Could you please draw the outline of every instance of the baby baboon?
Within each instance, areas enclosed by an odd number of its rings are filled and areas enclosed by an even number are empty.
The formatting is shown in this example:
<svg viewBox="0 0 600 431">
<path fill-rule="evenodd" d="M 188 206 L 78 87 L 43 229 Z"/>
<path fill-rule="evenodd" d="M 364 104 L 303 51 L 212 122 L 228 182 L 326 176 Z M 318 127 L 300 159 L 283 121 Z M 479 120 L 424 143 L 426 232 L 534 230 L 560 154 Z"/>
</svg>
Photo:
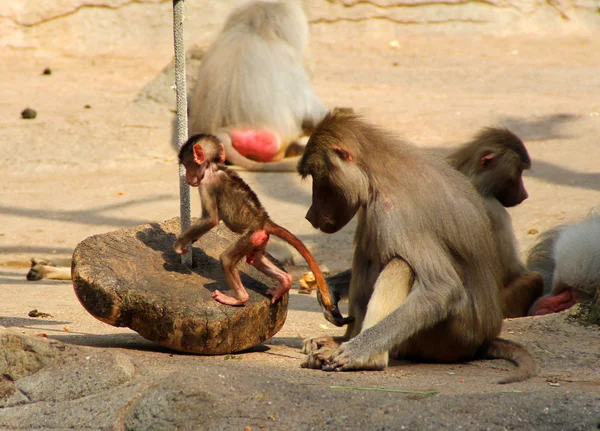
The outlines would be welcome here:
<svg viewBox="0 0 600 431">
<path fill-rule="evenodd" d="M 191 137 L 182 147 L 179 154 L 179 160 L 186 170 L 186 184 L 199 188 L 202 208 L 202 217 L 179 236 L 173 247 L 179 255 L 188 252 L 187 246 L 197 240 L 222 220 L 226 226 L 242 236 L 222 254 L 220 259 L 226 281 L 229 286 L 235 292 L 233 297 L 217 290 L 213 294 L 213 298 L 221 303 L 231 305 L 241 305 L 249 300 L 249 296 L 240 279 L 236 265 L 244 256 L 249 263 L 268 276 L 279 280 L 279 288 L 269 290 L 273 303 L 291 289 L 292 277 L 272 263 L 264 254 L 267 243 L 271 234 L 283 239 L 295 248 L 307 262 L 317 281 L 322 306 L 327 320 L 339 326 L 346 324 L 349 320 L 343 318 L 337 307 L 332 303 L 323 274 L 313 257 L 301 241 L 288 231 L 272 221 L 254 193 L 238 174 L 223 164 L 225 156 L 223 147 L 218 138 L 212 135 L 199 134 Z"/>
</svg>

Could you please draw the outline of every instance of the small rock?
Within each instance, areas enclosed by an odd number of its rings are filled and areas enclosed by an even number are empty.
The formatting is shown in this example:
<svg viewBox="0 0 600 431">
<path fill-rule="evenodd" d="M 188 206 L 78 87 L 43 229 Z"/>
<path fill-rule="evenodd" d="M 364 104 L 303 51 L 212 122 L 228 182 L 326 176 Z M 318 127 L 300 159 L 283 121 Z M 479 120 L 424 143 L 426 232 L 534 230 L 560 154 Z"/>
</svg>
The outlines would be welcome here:
<svg viewBox="0 0 600 431">
<path fill-rule="evenodd" d="M 40 312 L 36 309 L 32 309 L 28 314 L 29 317 L 41 317 L 43 318 L 52 317 L 50 314 L 42 312 Z"/>
<path fill-rule="evenodd" d="M 49 68 L 45 68 L 42 73 L 42 75 L 50 75 L 52 74 L 52 70 Z"/>
<path fill-rule="evenodd" d="M 84 109 L 91 109 L 92 108 L 91 105 L 87 104 L 85 106 L 84 104 Z"/>
<path fill-rule="evenodd" d="M 0 375 L 5 377 L 12 381 L 16 380 L 22 377 L 35 373 L 48 364 L 54 362 L 62 353 L 66 348 L 64 344 L 55 340 L 51 340 L 41 337 L 30 337 L 20 334 L 13 330 L 0 328 Z"/>
<path fill-rule="evenodd" d="M 25 108 L 21 113 L 22 118 L 25 119 L 32 119 L 36 118 L 37 114 L 37 112 L 33 109 L 29 108 Z"/>
</svg>

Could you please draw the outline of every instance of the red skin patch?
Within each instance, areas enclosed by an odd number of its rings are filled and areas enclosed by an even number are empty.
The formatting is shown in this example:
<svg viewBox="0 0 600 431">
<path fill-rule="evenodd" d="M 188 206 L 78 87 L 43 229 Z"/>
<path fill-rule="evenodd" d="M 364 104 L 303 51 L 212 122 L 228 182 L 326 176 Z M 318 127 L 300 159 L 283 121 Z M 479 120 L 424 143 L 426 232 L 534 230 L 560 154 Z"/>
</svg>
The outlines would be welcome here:
<svg viewBox="0 0 600 431">
<path fill-rule="evenodd" d="M 259 230 L 254 233 L 251 238 L 251 242 L 255 250 L 262 250 L 266 245 L 269 239 L 269 234 L 264 230 Z M 255 253 L 253 252 L 246 256 L 247 263 L 252 265 L 254 263 Z"/>
<path fill-rule="evenodd" d="M 246 129 L 244 130 L 231 130 L 229 133 L 234 148 L 242 155 L 253 160 L 261 162 L 267 162 L 272 161 L 279 151 L 281 147 L 278 136 L 268 130 L 258 130 Z"/>
<path fill-rule="evenodd" d="M 539 299 L 534 312 L 531 314 L 536 315 L 542 315 L 556 313 L 568 309 L 580 301 L 578 299 L 571 289 L 568 289 L 555 296 L 547 296 Z"/>
</svg>

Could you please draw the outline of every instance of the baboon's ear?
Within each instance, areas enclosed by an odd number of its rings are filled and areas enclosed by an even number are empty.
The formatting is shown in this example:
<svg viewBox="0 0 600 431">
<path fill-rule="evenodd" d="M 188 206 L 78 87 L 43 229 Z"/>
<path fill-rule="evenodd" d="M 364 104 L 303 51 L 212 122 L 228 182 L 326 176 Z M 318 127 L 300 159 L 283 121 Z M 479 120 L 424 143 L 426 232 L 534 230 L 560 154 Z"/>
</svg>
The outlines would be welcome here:
<svg viewBox="0 0 600 431">
<path fill-rule="evenodd" d="M 346 161 L 351 162 L 353 161 L 353 158 L 349 151 L 337 145 L 336 145 L 332 147 L 332 150 L 340 157 Z"/>
<path fill-rule="evenodd" d="M 194 162 L 199 165 L 203 164 L 204 163 L 206 159 L 205 154 L 201 145 L 201 144 L 198 143 L 193 146 Z"/>
<path fill-rule="evenodd" d="M 497 156 L 495 153 L 490 153 L 485 155 L 480 159 L 479 164 L 482 168 L 487 168 Z"/>
</svg>

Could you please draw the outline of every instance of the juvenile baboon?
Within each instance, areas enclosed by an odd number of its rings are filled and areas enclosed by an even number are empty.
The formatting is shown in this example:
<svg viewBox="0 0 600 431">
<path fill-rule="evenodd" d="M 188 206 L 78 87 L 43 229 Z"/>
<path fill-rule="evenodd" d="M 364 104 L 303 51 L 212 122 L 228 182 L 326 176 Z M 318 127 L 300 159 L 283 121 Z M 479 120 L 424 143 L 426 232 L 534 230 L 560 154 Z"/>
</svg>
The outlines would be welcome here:
<svg viewBox="0 0 600 431">
<path fill-rule="evenodd" d="M 526 148 L 521 139 L 505 128 L 485 128 L 476 135 L 473 140 L 462 145 L 447 157 L 449 164 L 468 177 L 483 198 L 492 227 L 496 247 L 500 260 L 502 272 L 502 284 L 499 291 L 502 310 L 504 318 L 526 316 L 531 304 L 543 293 L 543 279 L 539 273 L 528 270 L 521 258 L 518 243 L 515 236 L 510 216 L 506 208 L 518 205 L 528 198 L 522 175 L 523 171 L 531 168 L 531 161 Z"/>
<path fill-rule="evenodd" d="M 312 176 L 313 200 L 306 216 L 313 226 L 326 233 L 336 233 L 357 214 L 358 219 L 349 296 L 349 313 L 355 320 L 349 324 L 342 343 L 332 338 L 306 340 L 305 352 L 309 355 L 302 366 L 327 370 L 349 370 L 382 369 L 387 366 L 390 352 L 396 357 L 416 357 L 431 361 L 448 362 L 484 357 L 509 359 L 518 365 L 517 373 L 501 381 L 508 382 L 526 379 L 535 372 L 535 359 L 519 344 L 498 338 L 502 324 L 502 313 L 498 298 L 498 290 L 502 284 L 499 261 L 484 203 L 467 178 L 449 165 L 402 141 L 390 133 L 371 125 L 353 114 L 331 113 L 324 118 L 312 135 L 297 168 L 302 177 Z"/>
</svg>

